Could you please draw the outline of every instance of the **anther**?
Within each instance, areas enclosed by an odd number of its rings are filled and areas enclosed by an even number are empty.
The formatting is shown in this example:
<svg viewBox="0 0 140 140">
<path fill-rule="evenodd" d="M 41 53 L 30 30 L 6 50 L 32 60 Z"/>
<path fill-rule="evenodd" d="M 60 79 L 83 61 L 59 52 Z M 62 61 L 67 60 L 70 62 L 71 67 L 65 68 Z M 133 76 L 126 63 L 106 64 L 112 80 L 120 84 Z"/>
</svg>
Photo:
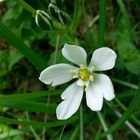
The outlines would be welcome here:
<svg viewBox="0 0 140 140">
<path fill-rule="evenodd" d="M 91 74 L 89 79 L 91 79 L 89 80 L 93 82 L 94 80 L 94 78 Z"/>
<path fill-rule="evenodd" d="M 78 75 L 74 75 L 73 78 L 78 78 Z"/>
<path fill-rule="evenodd" d="M 86 68 L 84 64 L 80 64 L 80 68 L 83 69 L 85 69 Z"/>
</svg>

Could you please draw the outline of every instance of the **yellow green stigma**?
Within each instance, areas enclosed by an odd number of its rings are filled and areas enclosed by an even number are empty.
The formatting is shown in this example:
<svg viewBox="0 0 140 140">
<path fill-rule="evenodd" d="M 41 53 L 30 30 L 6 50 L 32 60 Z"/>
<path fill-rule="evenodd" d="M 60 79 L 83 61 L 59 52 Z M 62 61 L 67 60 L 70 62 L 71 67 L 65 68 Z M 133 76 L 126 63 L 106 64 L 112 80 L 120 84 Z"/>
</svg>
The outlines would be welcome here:
<svg viewBox="0 0 140 140">
<path fill-rule="evenodd" d="M 78 72 L 78 77 L 80 77 L 83 81 L 87 81 L 90 80 L 90 72 L 86 69 L 80 69 Z"/>
</svg>

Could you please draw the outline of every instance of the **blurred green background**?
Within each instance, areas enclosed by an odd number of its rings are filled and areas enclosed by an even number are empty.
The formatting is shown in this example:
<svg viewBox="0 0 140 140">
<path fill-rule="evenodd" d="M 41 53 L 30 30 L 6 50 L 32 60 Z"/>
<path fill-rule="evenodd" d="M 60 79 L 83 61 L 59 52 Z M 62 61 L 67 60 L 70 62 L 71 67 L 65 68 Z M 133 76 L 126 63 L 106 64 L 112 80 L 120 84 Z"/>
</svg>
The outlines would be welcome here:
<svg viewBox="0 0 140 140">
<path fill-rule="evenodd" d="M 140 88 L 139 90 L 140 81 L 140 4 L 139 0 L 85 0 L 51 0 L 40 0 L 42 1 L 34 0 L 7 0 L 0 3 L 0 139 L 3 140 L 77 140 L 99 140 L 104 139 L 113 140 L 135 140 L 140 139 L 140 112 L 139 108 L 140 104 Z M 78 44 L 86 50 L 90 59 L 93 50 L 105 46 L 112 48 L 117 54 L 117 61 L 114 69 L 106 72 L 113 81 L 116 97 L 113 101 L 105 103 L 100 116 L 95 112 L 89 111 L 83 99 L 83 117 L 82 124 L 85 128 L 81 128 L 79 112 L 69 119 L 65 121 L 60 121 L 56 119 L 55 111 L 56 107 L 61 100 L 60 95 L 69 84 L 66 84 L 53 88 L 40 82 L 38 78 L 41 71 L 48 66 L 57 63 L 68 62 L 62 57 L 61 50 L 64 44 L 65 43 Z M 39 26 L 35 23 L 36 10 L 40 10 L 46 12 L 50 18 L 46 17 L 42 12 L 42 16 L 38 15 L 38 20 Z M 48 22 L 45 22 L 42 17 L 48 18 Z"/>
</svg>

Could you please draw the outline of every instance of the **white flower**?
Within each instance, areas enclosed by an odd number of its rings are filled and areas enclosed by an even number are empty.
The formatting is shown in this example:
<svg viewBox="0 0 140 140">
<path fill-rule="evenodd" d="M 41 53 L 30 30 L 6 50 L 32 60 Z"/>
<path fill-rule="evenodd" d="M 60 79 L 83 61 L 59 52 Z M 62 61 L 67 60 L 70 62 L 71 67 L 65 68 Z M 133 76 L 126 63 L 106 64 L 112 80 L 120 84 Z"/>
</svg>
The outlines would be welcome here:
<svg viewBox="0 0 140 140">
<path fill-rule="evenodd" d="M 85 90 L 86 95 L 86 99 L 87 105 L 91 110 L 96 111 L 100 111 L 102 108 L 103 102 L 103 98 L 104 98 L 109 101 L 113 99 L 115 97 L 114 93 L 114 89 L 112 83 L 110 79 L 107 75 L 103 74 L 99 74 L 95 73 L 98 71 L 102 71 L 111 69 L 114 67 L 116 58 L 116 54 L 112 49 L 105 47 L 100 48 L 94 51 L 90 62 L 88 66 L 86 60 L 87 59 L 87 55 L 84 49 L 78 46 L 74 45 L 65 44 L 62 50 L 62 53 L 65 58 L 77 65 L 78 66 L 73 66 L 69 64 L 59 64 L 53 65 L 49 67 L 42 71 L 39 78 L 42 82 L 46 84 L 50 84 L 53 86 L 55 86 L 68 82 L 73 79 L 77 80 L 72 84 L 62 93 L 61 97 L 63 101 L 59 104 L 56 110 L 57 118 L 60 119 L 67 119 L 73 115 L 78 109 L 80 105 L 84 92 Z"/>
</svg>

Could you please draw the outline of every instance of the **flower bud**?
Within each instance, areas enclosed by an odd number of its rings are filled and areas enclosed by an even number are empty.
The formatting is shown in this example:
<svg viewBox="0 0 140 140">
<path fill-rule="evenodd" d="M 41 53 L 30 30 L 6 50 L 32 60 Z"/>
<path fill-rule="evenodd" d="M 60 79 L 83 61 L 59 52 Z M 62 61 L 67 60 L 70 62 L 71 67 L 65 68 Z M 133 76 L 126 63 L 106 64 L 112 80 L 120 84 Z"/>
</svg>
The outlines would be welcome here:
<svg viewBox="0 0 140 140">
<path fill-rule="evenodd" d="M 62 11 L 55 5 L 51 3 L 49 5 L 49 9 L 52 16 L 54 18 L 59 21 L 60 21 L 63 25 L 66 20 L 67 19 L 69 18 L 68 14 Z"/>
<path fill-rule="evenodd" d="M 49 30 L 47 29 L 52 29 L 52 20 L 48 13 L 45 12 L 40 10 L 37 10 L 36 12 L 35 21 L 38 26 L 44 29 Z"/>
</svg>

